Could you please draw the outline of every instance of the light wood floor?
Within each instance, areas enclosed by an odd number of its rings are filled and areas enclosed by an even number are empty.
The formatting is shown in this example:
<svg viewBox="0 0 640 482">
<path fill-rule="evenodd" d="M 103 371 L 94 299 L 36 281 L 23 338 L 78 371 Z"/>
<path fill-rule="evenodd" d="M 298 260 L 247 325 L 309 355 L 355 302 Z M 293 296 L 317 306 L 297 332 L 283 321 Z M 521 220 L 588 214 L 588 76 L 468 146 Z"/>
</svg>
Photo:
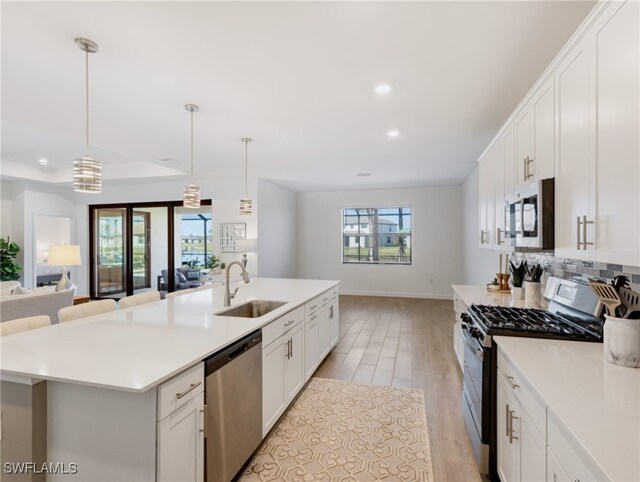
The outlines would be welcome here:
<svg viewBox="0 0 640 482">
<path fill-rule="evenodd" d="M 454 311 L 452 301 L 399 298 L 350 296 L 340 295 L 340 341 L 318 370 L 314 376 L 393 386 L 424 389 L 429 435 L 436 482 L 480 482 L 480 478 L 463 422 L 461 407 L 462 377 L 452 347 Z"/>
</svg>

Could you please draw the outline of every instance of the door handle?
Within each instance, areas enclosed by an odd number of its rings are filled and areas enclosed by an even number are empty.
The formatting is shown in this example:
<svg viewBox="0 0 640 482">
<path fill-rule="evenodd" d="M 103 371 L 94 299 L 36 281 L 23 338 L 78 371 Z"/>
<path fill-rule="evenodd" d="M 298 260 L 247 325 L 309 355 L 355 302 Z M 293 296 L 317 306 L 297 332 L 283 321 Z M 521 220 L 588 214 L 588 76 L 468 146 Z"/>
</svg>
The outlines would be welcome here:
<svg viewBox="0 0 640 482">
<path fill-rule="evenodd" d="M 496 230 L 496 242 L 499 247 L 502 243 L 503 245 L 503 241 L 501 241 L 501 235 L 503 231 L 502 229 L 498 227 Z"/>
<path fill-rule="evenodd" d="M 202 409 L 198 411 L 202 414 L 201 418 L 202 424 L 202 428 L 199 429 L 199 432 L 203 433 L 205 438 L 207 437 L 206 430 L 206 410 L 207 406 L 205 403 L 203 411 Z"/>
<path fill-rule="evenodd" d="M 513 383 L 514 377 L 506 375 L 507 380 L 509 383 L 509 384 L 512 389 L 519 388 L 520 386 L 514 382 Z"/>
<path fill-rule="evenodd" d="M 510 429 L 509 416 L 510 413 L 508 404 L 506 404 L 505 407 L 505 419 L 506 431 L 505 436 L 509 436 Z"/>
<path fill-rule="evenodd" d="M 520 438 L 514 435 L 513 422 L 514 418 L 516 420 L 520 419 L 512 414 L 516 411 L 510 411 L 510 426 L 509 439 L 509 443 L 512 444 L 513 440 L 517 440 Z"/>
<path fill-rule="evenodd" d="M 576 248 L 578 251 L 581 250 L 581 221 L 582 223 L 580 216 L 578 216 L 577 219 L 577 246 Z"/>
</svg>

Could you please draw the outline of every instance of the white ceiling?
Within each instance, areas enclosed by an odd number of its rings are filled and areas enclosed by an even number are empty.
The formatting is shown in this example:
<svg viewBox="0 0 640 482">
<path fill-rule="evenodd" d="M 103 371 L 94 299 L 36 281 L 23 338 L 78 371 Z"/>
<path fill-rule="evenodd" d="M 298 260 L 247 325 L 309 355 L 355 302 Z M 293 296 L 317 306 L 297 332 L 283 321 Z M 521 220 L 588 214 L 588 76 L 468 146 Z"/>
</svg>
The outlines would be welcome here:
<svg viewBox="0 0 640 482">
<path fill-rule="evenodd" d="M 103 161 L 107 186 L 126 178 L 165 180 L 180 173 L 188 159 L 188 116 L 184 103 L 199 103 L 201 110 L 195 115 L 196 177 L 242 174 L 244 154 L 243 136 L 255 139 L 249 148 L 250 174 L 279 182 L 298 191 L 450 184 L 460 183 L 473 168 L 476 159 L 503 122 L 588 13 L 595 2 L 560 1 L 504 2 L 188 2 L 2 2 L 2 175 L 60 182 L 69 181 L 71 160 L 83 154 L 83 96 L 84 54 L 74 45 L 74 37 L 85 36 L 99 43 L 100 52 L 90 57 L 93 155 Z M 373 93 L 373 87 L 384 80 L 394 87 L 384 98 Z M 165 168 L 159 161 L 167 157 L 181 162 Z M 37 167 L 38 158 L 48 158 L 50 168 Z M 385 135 L 391 128 L 401 131 L 395 140 Z M 370 171 L 370 178 L 355 176 Z"/>
</svg>

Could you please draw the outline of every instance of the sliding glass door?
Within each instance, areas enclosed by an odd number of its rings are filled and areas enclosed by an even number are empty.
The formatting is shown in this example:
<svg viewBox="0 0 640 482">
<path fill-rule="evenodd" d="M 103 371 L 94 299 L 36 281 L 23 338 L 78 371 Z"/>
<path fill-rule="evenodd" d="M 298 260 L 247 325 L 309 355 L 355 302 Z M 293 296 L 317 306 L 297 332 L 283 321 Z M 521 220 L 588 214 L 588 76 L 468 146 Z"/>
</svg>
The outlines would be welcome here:
<svg viewBox="0 0 640 482">
<path fill-rule="evenodd" d="M 134 203 L 114 205 L 90 205 L 90 254 L 92 261 L 90 268 L 90 290 L 92 298 L 119 298 L 150 290 L 157 290 L 163 293 L 197 285 L 203 269 L 210 265 L 212 242 L 212 216 L 210 199 L 198 209 L 187 209 L 182 206 L 182 202 Z"/>
<path fill-rule="evenodd" d="M 125 275 L 126 245 L 127 210 L 122 208 L 95 209 L 94 219 L 95 239 L 97 253 L 94 259 L 96 267 L 92 281 L 92 295 L 96 297 L 108 297 L 117 296 L 126 293 L 127 288 Z"/>
</svg>

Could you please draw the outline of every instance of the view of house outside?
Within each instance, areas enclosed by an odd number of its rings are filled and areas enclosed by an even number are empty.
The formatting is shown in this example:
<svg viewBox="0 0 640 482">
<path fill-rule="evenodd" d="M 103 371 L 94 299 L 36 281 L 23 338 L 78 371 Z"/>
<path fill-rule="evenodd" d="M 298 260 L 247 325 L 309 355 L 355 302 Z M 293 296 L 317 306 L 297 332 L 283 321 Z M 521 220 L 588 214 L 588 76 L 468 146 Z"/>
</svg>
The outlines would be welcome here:
<svg viewBox="0 0 640 482">
<path fill-rule="evenodd" d="M 411 236 L 411 208 L 405 207 L 397 208 L 351 208 L 343 210 L 343 263 L 359 263 L 411 264 Z"/>
</svg>

